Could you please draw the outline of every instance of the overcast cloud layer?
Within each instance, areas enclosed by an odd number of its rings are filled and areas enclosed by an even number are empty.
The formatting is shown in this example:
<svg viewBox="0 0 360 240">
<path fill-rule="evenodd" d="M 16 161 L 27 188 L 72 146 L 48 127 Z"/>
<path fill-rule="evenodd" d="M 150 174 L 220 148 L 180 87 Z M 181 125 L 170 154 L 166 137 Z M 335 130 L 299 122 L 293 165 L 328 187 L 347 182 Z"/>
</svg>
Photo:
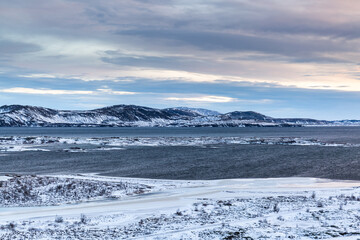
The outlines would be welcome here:
<svg viewBox="0 0 360 240">
<path fill-rule="evenodd" d="M 360 99 L 360 14 L 360 2 L 356 0 L 306 0 L 302 1 L 288 0 L 225 0 L 221 1 L 209 0 L 174 1 L 170 0 L 129 0 L 125 1 L 65 0 L 39 1 L 0 0 L 0 104 L 29 104 L 68 109 L 86 109 L 117 104 L 135 104 L 153 107 L 185 106 L 204 107 L 224 112 L 239 110 L 254 110 L 276 117 L 309 117 L 327 119 L 360 118 L 360 111 L 357 106 Z"/>
</svg>

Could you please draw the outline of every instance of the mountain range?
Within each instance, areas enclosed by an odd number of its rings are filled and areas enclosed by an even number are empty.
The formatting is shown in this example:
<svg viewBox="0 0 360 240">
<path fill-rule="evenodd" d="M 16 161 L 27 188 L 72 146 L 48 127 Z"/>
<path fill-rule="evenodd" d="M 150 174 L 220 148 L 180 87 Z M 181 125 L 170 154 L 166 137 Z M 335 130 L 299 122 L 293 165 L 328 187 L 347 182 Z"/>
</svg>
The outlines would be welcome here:
<svg viewBox="0 0 360 240">
<path fill-rule="evenodd" d="M 289 127 L 312 126 L 327 126 L 360 125 L 360 121 L 356 120 L 328 121 L 303 118 L 274 118 L 252 111 L 236 111 L 223 114 L 215 111 L 199 108 L 176 107 L 172 108 L 160 109 L 146 107 L 133 105 L 117 105 L 91 110 L 76 111 L 64 110 L 58 110 L 42 107 L 19 105 L 5 105 L 0 107 L 0 127 L 56 127 L 89 126 L 118 127 Z"/>
</svg>

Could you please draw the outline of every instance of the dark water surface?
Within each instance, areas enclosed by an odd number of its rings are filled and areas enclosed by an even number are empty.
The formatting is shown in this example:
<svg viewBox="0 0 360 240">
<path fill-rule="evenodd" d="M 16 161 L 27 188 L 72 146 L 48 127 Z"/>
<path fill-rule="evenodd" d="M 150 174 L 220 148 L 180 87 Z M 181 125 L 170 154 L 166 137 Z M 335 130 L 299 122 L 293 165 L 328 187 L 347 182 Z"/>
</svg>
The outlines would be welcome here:
<svg viewBox="0 0 360 240">
<path fill-rule="evenodd" d="M 230 137 L 234 136 L 241 137 L 295 137 L 314 138 L 330 142 L 349 143 L 360 143 L 360 127 L 305 127 L 283 128 L 275 127 L 253 128 L 169 128 L 150 128 L 146 127 L 142 128 L 67 128 L 32 128 L 16 127 L 10 128 L 4 127 L 0 127 L 0 136 L 45 136 L 68 137 L 158 137 L 160 136 L 165 137 L 169 136 L 180 137 L 218 136 Z"/>
<path fill-rule="evenodd" d="M 73 153 L 60 151 L 46 152 L 18 152 L 0 155 L 0 172 L 11 172 L 32 174 L 41 173 L 45 174 L 56 173 L 97 173 L 114 176 L 177 179 L 210 179 L 233 178 L 285 177 L 296 176 L 317 177 L 360 180 L 360 147 L 289 146 L 279 145 L 229 145 L 220 144 L 211 146 L 143 147 L 132 147 L 121 150 Z M 140 137 L 177 136 L 210 136 L 267 137 L 292 137 L 313 138 L 328 142 L 345 143 L 360 143 L 360 127 L 309 127 L 307 128 L 0 128 L 0 136 L 52 136 L 75 137 L 99 137 L 122 136 Z"/>
</svg>

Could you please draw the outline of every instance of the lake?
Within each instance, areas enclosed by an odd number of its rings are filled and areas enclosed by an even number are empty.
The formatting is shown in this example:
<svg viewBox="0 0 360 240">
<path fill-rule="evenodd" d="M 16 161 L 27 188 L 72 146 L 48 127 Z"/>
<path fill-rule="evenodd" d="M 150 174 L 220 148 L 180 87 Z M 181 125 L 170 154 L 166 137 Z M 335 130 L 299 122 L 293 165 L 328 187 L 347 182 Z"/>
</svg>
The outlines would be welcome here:
<svg viewBox="0 0 360 240">
<path fill-rule="evenodd" d="M 156 178 L 173 179 L 208 179 L 241 178 L 284 177 L 297 176 L 360 180 L 360 147 L 303 146 L 218 144 L 202 146 L 149 146 L 127 147 L 122 150 L 82 152 L 69 152 L 63 151 L 58 147 L 55 151 L 45 152 L 28 151 L 0 154 L 0 172 L 6 173 L 43 174 L 98 173 L 104 175 L 128 177 Z M 360 127 L 299 127 L 297 128 L 0 128 L 0 136 L 51 136 L 72 138 L 111 137 L 201 137 L 293 137 L 317 139 L 330 143 L 345 143 L 360 144 Z"/>
</svg>

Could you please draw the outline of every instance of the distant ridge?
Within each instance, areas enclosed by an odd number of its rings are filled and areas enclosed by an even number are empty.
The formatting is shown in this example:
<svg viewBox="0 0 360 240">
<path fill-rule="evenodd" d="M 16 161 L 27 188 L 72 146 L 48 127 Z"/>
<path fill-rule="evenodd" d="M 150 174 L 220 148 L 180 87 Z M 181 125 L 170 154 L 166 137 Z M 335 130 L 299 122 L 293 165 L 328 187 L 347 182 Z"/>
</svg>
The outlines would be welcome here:
<svg viewBox="0 0 360 240">
<path fill-rule="evenodd" d="M 327 126 L 360 125 L 360 120 L 326 121 L 301 118 L 274 118 L 252 111 L 236 111 L 224 114 L 212 110 L 197 108 L 178 107 L 161 109 L 132 105 L 117 105 L 91 110 L 86 110 L 82 111 L 58 110 L 41 107 L 22 105 L 5 105 L 0 107 L 0 127 L 36 127 L 47 126 L 45 127 L 98 126 L 127 127 L 287 127 L 310 126 Z"/>
<path fill-rule="evenodd" d="M 203 116 L 213 116 L 220 115 L 222 114 L 216 111 L 200 108 L 196 108 L 182 107 L 176 107 L 174 108 L 167 108 L 170 109 L 187 111 L 199 114 Z"/>
</svg>

